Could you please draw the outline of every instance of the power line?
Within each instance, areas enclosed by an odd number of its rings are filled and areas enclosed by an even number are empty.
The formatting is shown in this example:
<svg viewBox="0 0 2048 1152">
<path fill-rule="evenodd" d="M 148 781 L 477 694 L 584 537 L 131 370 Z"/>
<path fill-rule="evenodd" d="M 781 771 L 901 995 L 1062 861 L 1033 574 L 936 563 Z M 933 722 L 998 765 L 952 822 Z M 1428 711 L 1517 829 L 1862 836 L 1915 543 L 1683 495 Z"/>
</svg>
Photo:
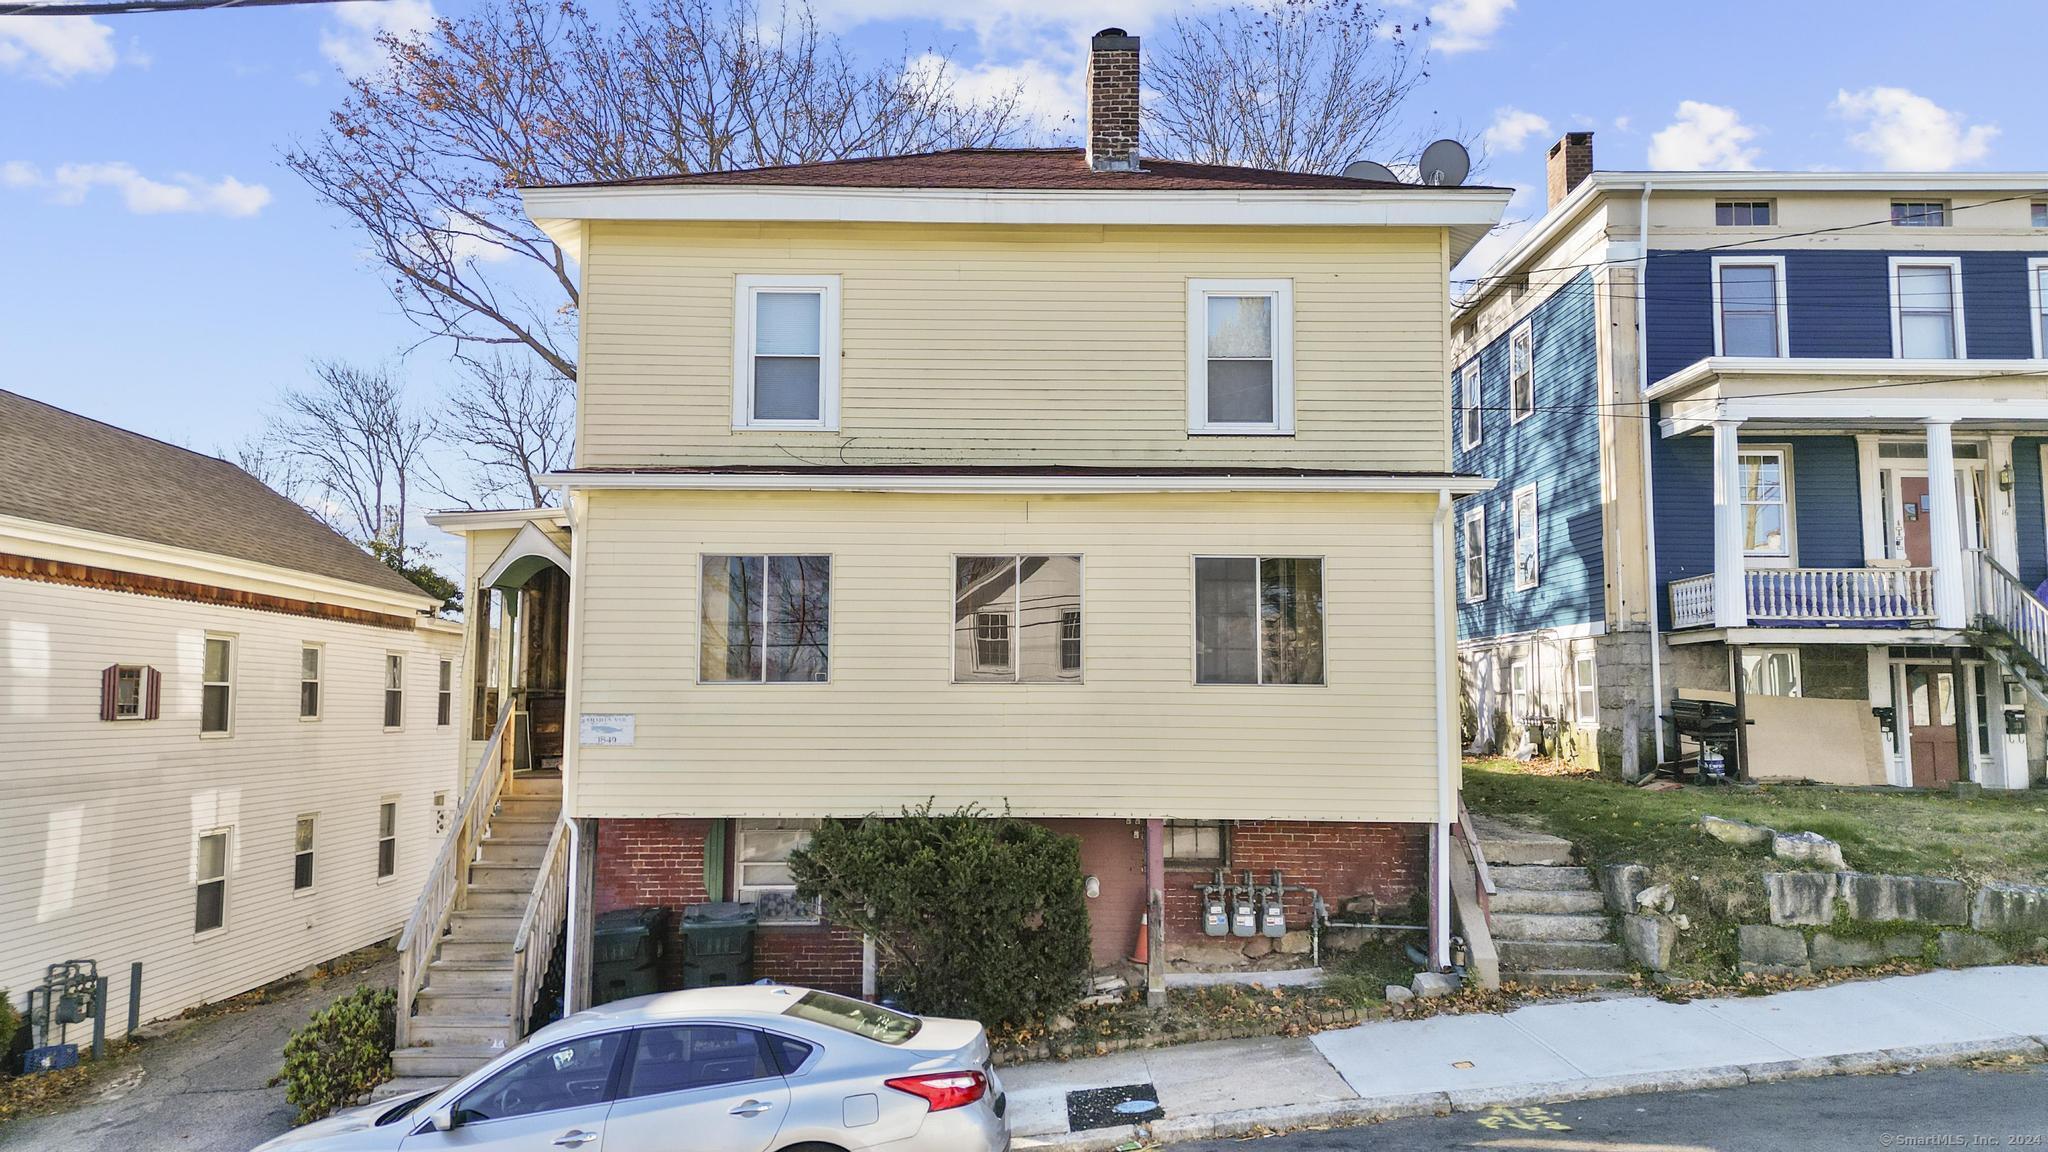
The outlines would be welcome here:
<svg viewBox="0 0 2048 1152">
<path fill-rule="evenodd" d="M 359 0 L 15 0 L 11 2 L 0 0 L 0 16 L 80 16 L 136 14 L 140 13 L 353 2 Z"/>
</svg>

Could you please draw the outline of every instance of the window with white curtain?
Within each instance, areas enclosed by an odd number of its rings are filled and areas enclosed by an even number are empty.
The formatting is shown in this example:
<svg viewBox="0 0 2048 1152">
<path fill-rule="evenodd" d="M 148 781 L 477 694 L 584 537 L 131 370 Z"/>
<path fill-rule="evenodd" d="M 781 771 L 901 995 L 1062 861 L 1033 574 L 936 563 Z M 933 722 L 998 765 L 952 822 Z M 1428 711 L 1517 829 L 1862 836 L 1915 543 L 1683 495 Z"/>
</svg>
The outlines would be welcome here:
<svg viewBox="0 0 2048 1152">
<path fill-rule="evenodd" d="M 1894 260 L 1892 266 L 1895 349 L 1898 357 L 1912 359 L 1958 359 L 1966 356 L 1960 284 L 1960 260 L 1951 259 Z"/>
<path fill-rule="evenodd" d="M 736 428 L 836 429 L 838 421 L 840 278 L 836 276 L 741 276 L 736 310 L 734 424 Z"/>
<path fill-rule="evenodd" d="M 1189 432 L 1215 434 L 1291 434 L 1294 430 L 1292 364 L 1292 282 L 1284 280 L 1194 280 L 1189 282 Z"/>
</svg>

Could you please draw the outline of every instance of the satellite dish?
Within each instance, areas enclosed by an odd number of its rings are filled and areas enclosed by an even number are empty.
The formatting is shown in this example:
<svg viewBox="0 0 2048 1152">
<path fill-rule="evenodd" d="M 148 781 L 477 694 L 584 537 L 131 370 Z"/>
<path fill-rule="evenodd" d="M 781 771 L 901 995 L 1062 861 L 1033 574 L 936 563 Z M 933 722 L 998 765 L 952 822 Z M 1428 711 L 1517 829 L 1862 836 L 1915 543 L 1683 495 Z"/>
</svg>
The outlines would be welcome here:
<svg viewBox="0 0 2048 1152">
<path fill-rule="evenodd" d="M 1354 179 L 1369 180 L 1398 183 L 1398 178 L 1386 165 L 1367 160 L 1358 160 L 1349 164 L 1341 173 L 1343 177 Z"/>
<path fill-rule="evenodd" d="M 1423 152 L 1419 162 L 1420 176 L 1423 183 L 1432 186 L 1460 186 L 1470 173 L 1470 159 L 1467 150 L 1455 140 L 1443 139 L 1431 143 Z"/>
</svg>

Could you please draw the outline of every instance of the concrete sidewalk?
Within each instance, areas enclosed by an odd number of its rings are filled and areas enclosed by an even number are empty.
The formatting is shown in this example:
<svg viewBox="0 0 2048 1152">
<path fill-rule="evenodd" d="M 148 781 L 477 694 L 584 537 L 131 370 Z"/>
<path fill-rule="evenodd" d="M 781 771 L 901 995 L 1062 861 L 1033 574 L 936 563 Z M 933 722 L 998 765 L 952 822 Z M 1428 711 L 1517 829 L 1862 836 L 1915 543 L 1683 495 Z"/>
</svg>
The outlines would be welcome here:
<svg viewBox="0 0 2048 1152">
<path fill-rule="evenodd" d="M 2048 967 L 1990 967 L 1887 978 L 1757 997 L 1670 1003 L 1644 997 L 1532 1005 L 1504 1015 L 1479 1014 L 1369 1023 L 1300 1040 L 1263 1040 L 1197 1044 L 1004 1070 L 1018 1149 L 1110 1149 L 1132 1140 L 1166 1142 L 1651 1091 L 1703 1088 L 2011 1055 L 2048 1060 Z M 1066 1094 L 1082 1089 L 1149 1085 L 1165 1116 L 1145 1124 L 1070 1132 Z"/>
</svg>

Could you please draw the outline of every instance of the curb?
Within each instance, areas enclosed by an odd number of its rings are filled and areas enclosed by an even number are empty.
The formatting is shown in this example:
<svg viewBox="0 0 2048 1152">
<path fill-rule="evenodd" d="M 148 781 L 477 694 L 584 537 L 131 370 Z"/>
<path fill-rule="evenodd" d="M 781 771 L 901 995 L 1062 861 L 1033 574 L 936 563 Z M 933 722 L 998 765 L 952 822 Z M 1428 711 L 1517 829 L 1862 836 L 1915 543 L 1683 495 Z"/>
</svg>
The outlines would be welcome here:
<svg viewBox="0 0 2048 1152">
<path fill-rule="evenodd" d="M 1908 1046 L 1831 1056 L 1455 1091 L 1364 1097 L 1343 1101 L 1282 1106 L 1171 1118 L 1147 1125 L 1126 1126 L 1075 1133 L 1017 1137 L 1010 1146 L 1017 1152 L 1109 1152 L 1132 1141 L 1148 1146 L 1198 1140 L 1263 1136 L 1297 1129 L 1356 1126 L 1396 1119 L 1669 1091 L 1696 1091 L 1837 1075 L 1893 1071 L 1912 1066 L 1942 1066 L 2016 1055 L 2032 1061 L 2048 1061 L 2048 1037 L 2017 1037 Z"/>
</svg>

